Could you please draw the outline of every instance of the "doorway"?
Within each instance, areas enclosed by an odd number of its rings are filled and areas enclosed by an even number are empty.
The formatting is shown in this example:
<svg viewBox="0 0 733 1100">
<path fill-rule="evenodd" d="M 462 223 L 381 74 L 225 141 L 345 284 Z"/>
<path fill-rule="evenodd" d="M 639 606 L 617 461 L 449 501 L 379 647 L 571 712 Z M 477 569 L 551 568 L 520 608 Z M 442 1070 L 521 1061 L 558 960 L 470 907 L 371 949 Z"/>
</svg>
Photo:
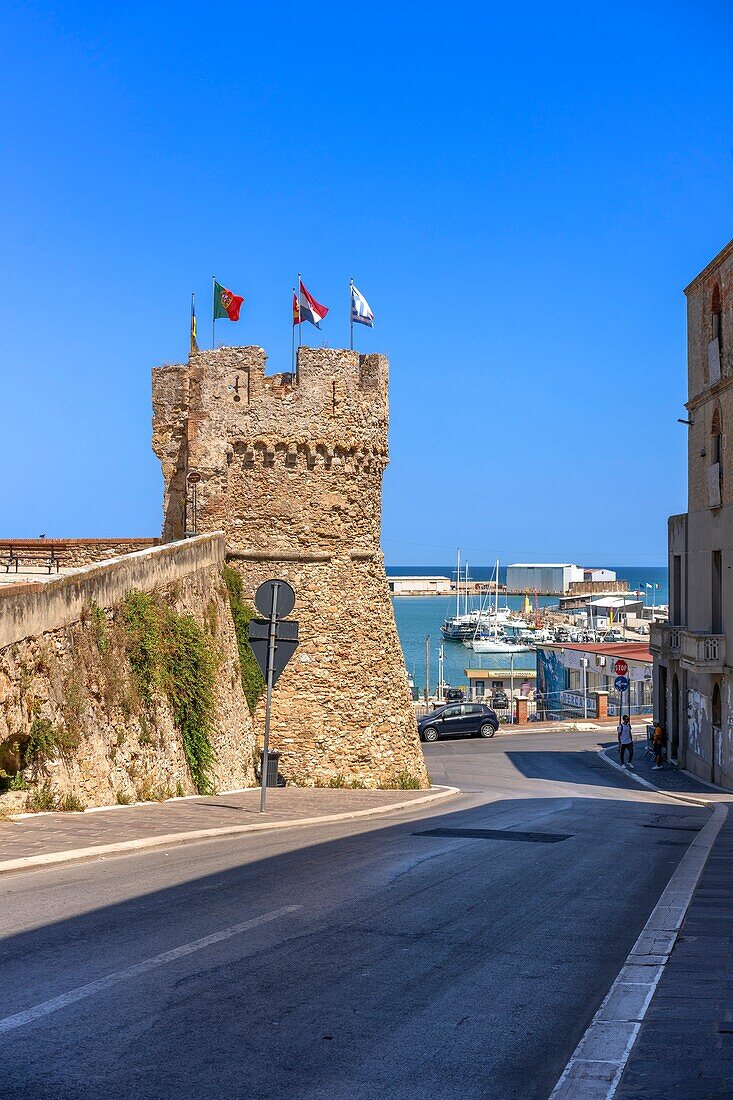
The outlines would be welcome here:
<svg viewBox="0 0 733 1100">
<path fill-rule="evenodd" d="M 670 758 L 676 761 L 678 757 L 679 745 L 679 686 L 677 674 L 675 673 L 672 678 L 671 713 L 671 745 Z"/>
<path fill-rule="evenodd" d="M 711 749 L 711 782 L 720 784 L 722 769 L 722 713 L 721 694 L 719 685 L 715 684 L 712 696 L 712 726 Z"/>
</svg>

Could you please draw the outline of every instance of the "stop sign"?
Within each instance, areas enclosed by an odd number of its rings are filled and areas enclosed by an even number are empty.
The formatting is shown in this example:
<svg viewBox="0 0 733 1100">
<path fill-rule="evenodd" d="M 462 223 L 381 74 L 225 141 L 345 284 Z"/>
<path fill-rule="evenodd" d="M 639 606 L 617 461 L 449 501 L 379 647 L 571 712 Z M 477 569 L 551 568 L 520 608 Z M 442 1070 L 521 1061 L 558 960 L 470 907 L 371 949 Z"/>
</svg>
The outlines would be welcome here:
<svg viewBox="0 0 733 1100">
<path fill-rule="evenodd" d="M 622 659 L 618 659 L 615 663 L 614 669 L 617 676 L 625 676 L 628 671 L 628 666 L 626 661 Z"/>
</svg>

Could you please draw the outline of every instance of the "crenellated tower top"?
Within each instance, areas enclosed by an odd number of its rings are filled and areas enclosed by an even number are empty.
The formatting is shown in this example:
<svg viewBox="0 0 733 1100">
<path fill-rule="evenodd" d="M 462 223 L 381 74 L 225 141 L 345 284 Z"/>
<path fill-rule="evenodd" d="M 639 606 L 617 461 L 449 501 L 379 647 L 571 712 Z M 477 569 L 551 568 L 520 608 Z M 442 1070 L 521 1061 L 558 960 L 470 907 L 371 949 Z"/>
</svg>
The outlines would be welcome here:
<svg viewBox="0 0 733 1100">
<path fill-rule="evenodd" d="M 165 483 L 164 538 L 178 538 L 187 530 L 225 529 L 230 547 L 255 549 L 267 540 L 290 552 L 343 548 L 378 550 L 381 515 L 381 475 L 387 463 L 388 395 L 388 363 L 386 357 L 341 350 L 299 348 L 297 378 L 290 374 L 265 375 L 266 355 L 261 347 L 223 348 L 192 354 L 187 364 L 158 367 L 153 372 L 153 446 L 162 463 Z"/>
</svg>

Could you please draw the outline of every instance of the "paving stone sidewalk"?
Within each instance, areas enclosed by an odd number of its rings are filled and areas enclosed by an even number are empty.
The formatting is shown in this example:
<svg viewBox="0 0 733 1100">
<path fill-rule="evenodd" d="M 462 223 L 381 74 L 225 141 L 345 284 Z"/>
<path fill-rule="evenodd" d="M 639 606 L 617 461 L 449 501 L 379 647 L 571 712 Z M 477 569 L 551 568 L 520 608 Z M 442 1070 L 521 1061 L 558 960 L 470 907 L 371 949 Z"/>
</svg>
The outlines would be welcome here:
<svg viewBox="0 0 733 1100">
<path fill-rule="evenodd" d="M 287 823 L 368 811 L 383 811 L 440 793 L 421 790 L 372 790 L 284 788 L 267 790 L 267 813 L 259 815 L 259 788 L 213 797 L 174 799 L 162 802 L 75 813 L 47 813 L 12 821 L 0 821 L 0 864 L 10 860 L 31 858 L 61 852 L 210 829 L 230 829 L 234 827 L 263 825 L 282 826 Z"/>
<path fill-rule="evenodd" d="M 644 745 L 637 742 L 634 760 L 637 774 L 666 792 L 732 803 L 696 888 L 676 942 L 646 1014 L 615 1095 L 615 1100 L 733 1100 L 733 793 L 715 790 L 675 767 L 665 766 L 662 771 L 652 771 L 653 761 L 644 754 Z M 608 756 L 617 759 L 612 748 L 607 750 Z"/>
<path fill-rule="evenodd" d="M 666 762 L 660 771 L 654 770 L 654 757 L 647 750 L 647 742 L 644 736 L 640 736 L 637 728 L 634 728 L 634 754 L 633 765 L 635 774 L 665 792 L 672 794 L 689 794 L 696 798 L 701 798 L 711 802 L 720 800 L 725 801 L 733 800 L 733 792 L 726 792 L 702 782 L 695 777 Z M 609 732 L 609 741 L 605 750 L 606 756 L 617 764 L 619 760 L 617 740 L 611 741 Z M 604 729 L 604 738 L 608 735 Z"/>
</svg>

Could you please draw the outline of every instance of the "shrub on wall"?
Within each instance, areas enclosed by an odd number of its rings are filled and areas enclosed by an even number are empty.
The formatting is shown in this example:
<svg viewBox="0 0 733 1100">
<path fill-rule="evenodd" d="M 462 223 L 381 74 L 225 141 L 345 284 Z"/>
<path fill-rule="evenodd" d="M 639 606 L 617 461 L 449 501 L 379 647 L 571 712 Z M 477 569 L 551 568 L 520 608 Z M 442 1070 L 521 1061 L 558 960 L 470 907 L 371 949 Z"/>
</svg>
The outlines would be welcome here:
<svg viewBox="0 0 733 1100">
<path fill-rule="evenodd" d="M 123 609 L 126 638 L 126 650 L 138 694 L 142 703 L 149 708 L 157 691 L 166 697 L 181 735 L 184 751 L 191 776 L 197 791 L 202 794 L 211 793 L 210 771 L 214 761 L 214 753 L 210 738 L 215 708 L 215 679 L 216 659 L 204 631 L 193 616 L 180 615 L 165 605 L 156 594 L 131 592 L 126 597 Z"/>
<path fill-rule="evenodd" d="M 254 713 L 256 705 L 265 688 L 264 680 L 249 642 L 249 623 L 256 613 L 244 600 L 241 574 L 233 567 L 225 565 L 223 569 L 224 578 L 227 589 L 238 646 L 241 679 L 243 691 L 251 713 Z"/>
</svg>

